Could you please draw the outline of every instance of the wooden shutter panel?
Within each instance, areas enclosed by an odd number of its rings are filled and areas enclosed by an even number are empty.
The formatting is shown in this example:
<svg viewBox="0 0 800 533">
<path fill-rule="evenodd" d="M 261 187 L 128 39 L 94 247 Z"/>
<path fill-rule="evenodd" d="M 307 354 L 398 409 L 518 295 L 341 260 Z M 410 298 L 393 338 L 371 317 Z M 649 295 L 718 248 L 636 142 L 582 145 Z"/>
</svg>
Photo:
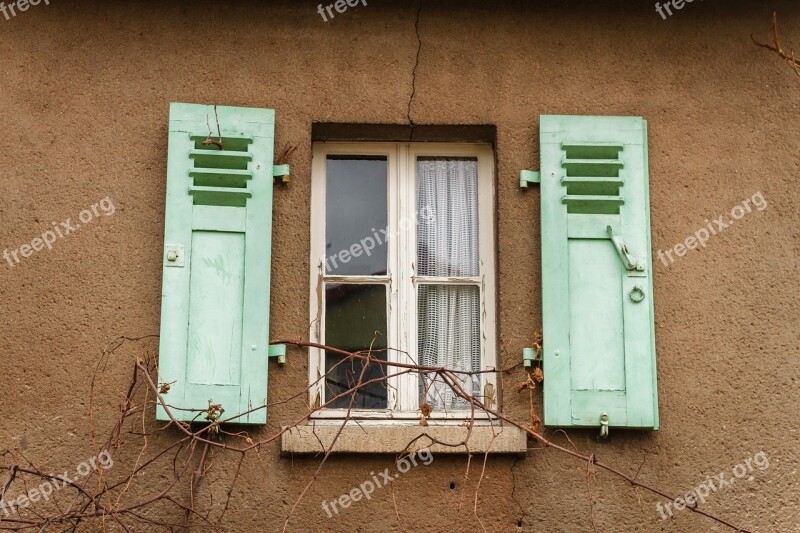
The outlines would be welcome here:
<svg viewBox="0 0 800 533">
<path fill-rule="evenodd" d="M 609 426 L 657 429 L 659 424 L 657 402 L 646 123 L 641 117 L 542 116 L 540 127 L 541 155 L 541 192 L 544 394 L 545 425 L 557 426 L 601 426 L 601 416 L 606 413 Z"/>
<path fill-rule="evenodd" d="M 209 402 L 222 405 L 226 419 L 266 404 L 267 390 L 274 135 L 274 110 L 173 103 L 170 108 L 169 141 L 159 368 L 159 382 L 173 384 L 164 398 L 177 420 L 204 421 Z M 266 408 L 236 419 L 237 423 L 266 424 Z M 202 142 L 208 138 L 209 125 L 213 132 L 211 138 L 217 140 L 218 121 L 224 149 Z M 160 404 L 156 411 L 158 420 L 169 420 Z"/>
</svg>

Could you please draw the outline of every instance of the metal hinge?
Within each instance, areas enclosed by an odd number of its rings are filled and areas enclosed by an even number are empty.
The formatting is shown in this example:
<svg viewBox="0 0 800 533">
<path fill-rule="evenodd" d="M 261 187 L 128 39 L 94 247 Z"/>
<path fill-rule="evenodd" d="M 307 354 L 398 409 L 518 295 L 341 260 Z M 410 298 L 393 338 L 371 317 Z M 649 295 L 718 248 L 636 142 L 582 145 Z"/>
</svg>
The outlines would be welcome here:
<svg viewBox="0 0 800 533">
<path fill-rule="evenodd" d="M 286 344 L 275 344 L 269 346 L 268 351 L 268 357 L 273 358 L 277 358 L 277 363 L 281 366 L 285 365 L 286 361 Z"/>
<path fill-rule="evenodd" d="M 523 348 L 523 364 L 525 368 L 529 368 L 533 367 L 534 362 L 541 360 L 541 355 L 540 351 L 535 348 Z"/>
<path fill-rule="evenodd" d="M 281 165 L 273 165 L 273 178 L 280 178 L 281 183 L 285 184 L 290 182 L 291 176 L 291 169 L 289 164 L 285 164 Z"/>
<path fill-rule="evenodd" d="M 520 171 L 520 188 L 528 188 L 529 185 L 541 183 L 540 175 L 540 171 L 525 170 Z"/>
</svg>

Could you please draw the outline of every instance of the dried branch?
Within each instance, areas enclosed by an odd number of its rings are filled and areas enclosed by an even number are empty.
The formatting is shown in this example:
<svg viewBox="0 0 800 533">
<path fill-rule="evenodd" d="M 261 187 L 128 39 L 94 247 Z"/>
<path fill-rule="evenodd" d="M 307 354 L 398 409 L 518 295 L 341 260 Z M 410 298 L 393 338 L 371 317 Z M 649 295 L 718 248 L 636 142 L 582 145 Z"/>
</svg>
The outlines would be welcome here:
<svg viewBox="0 0 800 533">
<path fill-rule="evenodd" d="M 594 454 L 586 455 L 563 447 L 553 442 L 531 428 L 506 416 L 499 412 L 484 405 L 480 400 L 464 390 L 459 383 L 450 381 L 450 384 L 457 395 L 482 411 L 510 425 L 521 429 L 545 446 L 566 454 L 618 476 L 634 487 L 638 487 L 669 500 L 675 500 L 676 496 L 671 495 L 665 491 L 653 486 L 637 481 L 634 476 L 629 475 L 614 467 L 597 460 Z M 435 372 L 444 375 L 458 371 L 449 370 L 442 368 L 428 367 L 421 365 L 412 365 L 380 360 L 374 360 L 375 363 L 389 366 L 412 367 L 424 372 Z M 699 506 L 686 507 L 694 512 L 699 514 L 741 533 L 750 533 L 749 531 L 717 516 L 699 509 Z M 329 351 L 332 347 L 302 341 L 284 340 L 270 341 L 279 344 L 288 344 L 303 347 L 321 347 Z M 363 357 L 352 352 L 351 356 L 363 359 Z"/>
<path fill-rule="evenodd" d="M 202 145 L 205 146 L 214 145 L 220 150 L 224 150 L 223 144 L 223 140 L 221 136 L 221 133 L 216 105 L 214 105 L 214 110 L 216 122 L 218 140 L 211 139 L 212 131 L 209 122 L 209 118 L 207 114 L 207 125 L 209 132 L 207 138 L 203 141 Z"/>
<path fill-rule="evenodd" d="M 345 398 L 349 399 L 348 409 L 335 435 L 324 448 L 324 455 L 287 514 L 282 528 L 286 530 L 295 511 L 321 472 L 348 422 L 358 423 L 353 416 L 356 396 L 372 385 L 412 373 L 417 374 L 424 383 L 443 383 L 467 406 L 466 435 L 460 442 L 443 442 L 424 432 L 407 444 L 404 454 L 435 445 L 463 449 L 468 453 L 462 498 L 467 486 L 471 461 L 469 442 L 476 418 L 486 416 L 493 429 L 499 422 L 522 429 L 545 448 L 552 448 L 585 463 L 589 471 L 604 470 L 624 480 L 636 489 L 642 489 L 669 500 L 676 499 L 665 491 L 637 480 L 641 466 L 633 476 L 587 455 L 561 446 L 540 434 L 531 399 L 531 419 L 529 423 L 516 421 L 499 412 L 485 400 L 472 394 L 469 377 L 493 371 L 502 376 L 519 368 L 520 364 L 497 370 L 470 372 L 438 367 L 389 361 L 376 357 L 381 350 L 350 352 L 321 344 L 290 340 L 274 340 L 272 344 L 288 344 L 303 348 L 315 347 L 344 356 L 334 367 L 303 390 L 269 405 L 301 402 L 341 364 L 363 363 L 360 373 L 348 378 L 343 391 L 318 405 L 308 406 L 303 414 L 279 431 L 255 441 L 245 432 L 234 433 L 226 430 L 226 425 L 251 412 L 267 408 L 264 404 L 228 418 L 223 418 L 223 406 L 209 402 L 209 408 L 197 411 L 197 424 L 179 422 L 172 413 L 176 408 L 168 404 L 169 387 L 154 380 L 157 369 L 155 357 L 137 358 L 133 366 L 133 374 L 103 449 L 114 453 L 117 464 L 113 470 L 94 472 L 80 482 L 66 481 L 61 488 L 68 489 L 66 496 L 54 494 L 52 500 L 26 509 L 11 508 L 16 515 L 0 516 L 0 529 L 13 531 L 40 530 L 56 526 L 75 531 L 80 523 L 106 530 L 109 523 L 124 531 L 147 529 L 173 530 L 191 528 L 194 518 L 202 524 L 202 528 L 214 531 L 224 529 L 223 521 L 247 454 L 279 439 L 283 433 L 309 421 L 315 411 L 329 407 Z M 212 518 L 210 508 L 201 512 L 201 482 L 210 467 L 208 458 L 214 453 L 239 455 L 221 512 Z M 11 452 L 13 463 L 0 466 L 7 474 L 0 497 L 18 484 L 26 489 L 30 481 L 51 481 L 58 478 L 33 465 L 19 451 Z M 90 390 L 90 405 L 94 408 L 93 396 L 112 353 L 128 342 L 143 342 L 157 335 L 141 337 L 118 337 L 103 349 Z M 472 512 L 481 527 L 485 530 L 478 510 L 480 486 L 486 472 L 488 455 L 486 451 L 476 486 Z M 153 450 L 147 438 L 156 433 L 171 437 L 170 444 Z M 181 524 L 163 520 L 164 505 L 174 508 L 184 516 Z M 690 510 L 738 531 L 746 530 L 691 505 Z M 151 417 L 156 403 L 161 405 L 169 420 L 166 424 L 154 424 Z M 520 388 L 532 393 L 542 374 L 534 372 Z M 371 365 L 381 365 L 385 370 L 380 376 L 366 380 L 366 370 Z M 424 402 L 420 413 L 423 420 L 430 416 L 433 406 Z M 173 475 L 161 484 L 155 483 L 169 467 Z M 125 469 L 123 459 L 127 453 L 132 459 L 132 467 Z M 185 479 L 188 484 L 188 491 L 177 492 Z M 94 418 L 90 416 L 90 429 L 94 443 Z M 399 517 L 396 498 L 392 492 L 395 514 Z M 21 467 L 15 454 L 30 465 Z M 158 474 L 145 477 L 145 471 Z M 72 500 L 63 506 L 65 497 Z"/>
<path fill-rule="evenodd" d="M 784 50 L 780 43 L 777 20 L 777 13 L 774 11 L 773 16 L 772 25 L 773 43 L 772 45 L 759 42 L 752 34 L 751 38 L 757 46 L 773 51 L 777 54 L 789 64 L 797 75 L 800 76 L 800 60 L 795 58 L 794 51 L 788 52 Z"/>
<path fill-rule="evenodd" d="M 284 165 L 289 163 L 291 157 L 298 147 L 297 145 L 292 145 L 286 144 L 279 150 L 277 155 L 275 159 L 275 165 Z"/>
</svg>

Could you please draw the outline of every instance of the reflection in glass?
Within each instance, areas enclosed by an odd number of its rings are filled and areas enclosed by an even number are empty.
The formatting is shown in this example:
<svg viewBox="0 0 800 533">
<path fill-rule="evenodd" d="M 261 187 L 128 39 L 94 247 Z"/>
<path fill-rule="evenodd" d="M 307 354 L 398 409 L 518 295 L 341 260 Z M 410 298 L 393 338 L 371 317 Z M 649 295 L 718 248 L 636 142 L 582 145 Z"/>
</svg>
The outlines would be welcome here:
<svg viewBox="0 0 800 533">
<path fill-rule="evenodd" d="M 325 345 L 352 352 L 367 351 L 372 347 L 372 357 L 386 361 L 387 335 L 387 289 L 385 285 L 331 284 L 325 286 L 326 311 L 325 316 Z M 365 365 L 362 360 L 352 360 L 327 350 L 325 357 L 326 366 L 325 399 L 329 400 L 349 390 L 358 383 L 385 376 L 387 372 L 383 365 L 373 363 L 368 365 L 362 378 L 361 373 Z M 387 390 L 385 380 L 358 389 L 352 408 L 357 409 L 387 409 Z M 349 392 L 326 407 L 333 408 L 350 408 L 351 396 Z"/>
<path fill-rule="evenodd" d="M 388 163 L 386 157 L 364 156 L 328 156 L 326 163 L 326 236 L 325 273 L 329 275 L 384 275 L 387 271 L 387 255 L 386 232 L 388 221 L 387 198 Z"/>
</svg>

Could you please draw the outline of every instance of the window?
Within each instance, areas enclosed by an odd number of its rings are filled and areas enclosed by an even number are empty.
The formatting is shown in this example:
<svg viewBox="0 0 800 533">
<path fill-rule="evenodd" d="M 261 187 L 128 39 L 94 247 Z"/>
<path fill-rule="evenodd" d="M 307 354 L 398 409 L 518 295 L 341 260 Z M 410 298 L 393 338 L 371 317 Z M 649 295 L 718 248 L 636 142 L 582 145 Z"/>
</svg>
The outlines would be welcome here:
<svg viewBox="0 0 800 533">
<path fill-rule="evenodd" d="M 373 357 L 391 361 L 443 367 L 466 371 L 490 370 L 495 367 L 494 236 L 493 154 L 490 145 L 421 143 L 387 144 L 342 144 L 320 143 L 314 145 L 312 183 L 311 338 L 317 342 L 347 351 L 372 350 Z M 399 374 L 397 368 L 371 363 L 365 371 L 361 362 L 346 361 L 333 351 L 311 350 L 310 376 L 312 404 L 332 402 L 314 416 L 340 418 L 350 405 L 351 395 L 347 393 L 364 370 L 364 381 L 376 378 L 376 382 L 358 391 L 353 405 L 355 417 L 419 418 L 419 404 L 426 402 L 433 407 L 433 418 L 470 417 L 469 403 L 458 397 L 443 381 L 414 374 Z M 494 405 L 496 385 L 494 373 L 464 376 L 463 389 Z"/>
</svg>

